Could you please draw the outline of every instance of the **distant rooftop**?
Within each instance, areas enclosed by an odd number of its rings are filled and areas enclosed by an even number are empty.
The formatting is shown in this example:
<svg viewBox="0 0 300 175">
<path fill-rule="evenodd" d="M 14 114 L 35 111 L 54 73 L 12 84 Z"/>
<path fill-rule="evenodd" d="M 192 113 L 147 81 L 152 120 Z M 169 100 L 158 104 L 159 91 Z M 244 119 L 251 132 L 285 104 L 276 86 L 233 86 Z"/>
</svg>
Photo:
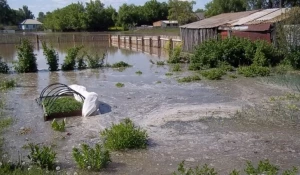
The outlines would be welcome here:
<svg viewBox="0 0 300 175">
<path fill-rule="evenodd" d="M 25 20 L 21 23 L 19 24 L 24 25 L 35 25 L 33 24 L 38 25 L 42 25 L 42 23 L 36 20 L 32 19 L 27 19 Z"/>
<path fill-rule="evenodd" d="M 171 20 L 162 20 L 163 23 L 170 24 L 177 24 L 178 22 L 179 21 Z"/>
</svg>

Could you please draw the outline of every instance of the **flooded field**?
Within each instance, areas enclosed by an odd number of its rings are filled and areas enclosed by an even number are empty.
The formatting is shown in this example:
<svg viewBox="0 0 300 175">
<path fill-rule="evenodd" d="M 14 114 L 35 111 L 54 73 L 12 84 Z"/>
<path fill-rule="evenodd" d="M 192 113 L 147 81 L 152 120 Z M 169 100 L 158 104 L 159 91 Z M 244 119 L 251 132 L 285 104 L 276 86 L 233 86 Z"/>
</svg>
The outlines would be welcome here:
<svg viewBox="0 0 300 175">
<path fill-rule="evenodd" d="M 246 160 L 256 162 L 263 159 L 267 159 L 283 168 L 289 168 L 300 165 L 300 138 L 298 126 L 285 125 L 279 126 L 261 122 L 251 122 L 233 118 L 236 112 L 245 106 L 250 106 L 270 97 L 284 94 L 291 91 L 286 88 L 265 83 L 256 79 L 245 78 L 227 79 L 215 82 L 203 80 L 198 83 L 179 84 L 175 79 L 191 73 L 187 71 L 179 72 L 169 77 L 164 74 L 170 71 L 168 66 L 161 66 L 153 65 L 150 61 L 166 60 L 167 58 L 150 55 L 139 52 L 121 49 L 98 43 L 74 43 L 84 45 L 89 53 L 107 53 L 106 62 L 113 63 L 122 60 L 134 66 L 121 71 L 109 68 L 67 72 L 48 72 L 42 48 L 36 50 L 39 73 L 0 75 L 0 81 L 8 76 L 17 79 L 18 87 L 5 93 L 8 105 L 7 110 L 13 115 L 14 123 L 5 134 L 5 149 L 11 157 L 16 157 L 20 151 L 25 161 L 28 150 L 24 149 L 24 144 L 33 143 L 52 145 L 58 154 L 59 164 L 63 169 L 73 172 L 75 165 L 71 155 L 72 147 L 77 146 L 83 142 L 91 144 L 101 142 L 99 135 L 100 131 L 127 117 L 131 118 L 136 124 L 147 130 L 150 140 L 148 149 L 139 151 L 112 152 L 112 163 L 100 174 L 126 174 L 130 175 L 151 174 L 170 174 L 176 170 L 178 163 L 185 159 L 189 166 L 208 164 L 215 167 L 222 174 L 226 174 L 234 168 L 242 170 Z M 101 115 L 86 118 L 78 117 L 68 117 L 66 132 L 61 133 L 53 131 L 50 126 L 50 122 L 43 122 L 43 110 L 34 101 L 45 86 L 58 82 L 69 85 L 76 84 L 86 86 L 88 91 L 99 93 Z M 16 50 L 14 45 L 1 45 L 0 53 L 7 62 L 11 62 L 16 59 Z M 67 49 L 75 44 L 67 44 L 53 45 L 58 50 L 61 65 Z M 126 86 L 119 88 L 114 85 L 120 81 Z M 137 75 L 135 71 L 141 71 L 142 75 Z M 23 133 L 24 127 L 29 132 Z M 183 70 L 188 65 L 182 65 Z"/>
</svg>

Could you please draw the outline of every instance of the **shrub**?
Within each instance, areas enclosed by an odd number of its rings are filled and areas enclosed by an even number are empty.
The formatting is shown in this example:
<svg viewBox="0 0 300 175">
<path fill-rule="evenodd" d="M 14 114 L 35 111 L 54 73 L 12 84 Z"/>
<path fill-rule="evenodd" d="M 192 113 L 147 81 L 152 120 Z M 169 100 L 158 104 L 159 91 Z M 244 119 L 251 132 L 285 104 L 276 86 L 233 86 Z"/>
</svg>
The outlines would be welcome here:
<svg viewBox="0 0 300 175">
<path fill-rule="evenodd" d="M 77 69 L 82 70 L 87 68 L 87 66 L 84 59 L 85 55 L 84 53 L 83 55 L 77 58 Z"/>
<path fill-rule="evenodd" d="M 201 70 L 202 69 L 202 65 L 199 63 L 191 63 L 189 66 L 189 70 L 196 71 L 197 70 Z"/>
<path fill-rule="evenodd" d="M 252 163 L 248 161 L 247 164 L 247 168 L 246 166 L 245 172 L 248 174 L 277 174 L 279 169 L 277 166 L 270 164 L 268 160 L 263 160 L 265 161 L 260 161 L 258 164 L 257 168 L 254 167 Z"/>
<path fill-rule="evenodd" d="M 167 76 L 172 76 L 174 74 L 169 72 L 164 74 Z"/>
<path fill-rule="evenodd" d="M 141 71 L 137 71 L 136 74 L 141 75 L 142 75 L 142 72 Z"/>
<path fill-rule="evenodd" d="M 180 64 L 175 64 L 172 69 L 172 71 L 176 72 L 181 71 L 181 69 Z"/>
<path fill-rule="evenodd" d="M 49 67 L 48 69 L 51 71 L 57 71 L 58 69 L 58 63 L 59 59 L 58 58 L 58 54 L 52 46 L 50 47 L 49 48 L 45 42 L 43 42 L 42 45 L 43 49 L 43 53 L 47 60 L 47 65 L 48 63 Z"/>
<path fill-rule="evenodd" d="M 55 119 L 54 118 L 51 124 L 51 126 L 53 130 L 62 132 L 66 130 L 65 129 L 66 119 L 62 120 L 62 122 L 60 123 Z"/>
<path fill-rule="evenodd" d="M 165 65 L 165 62 L 163 61 L 157 61 L 157 63 L 155 63 L 159 66 L 161 66 Z"/>
<path fill-rule="evenodd" d="M 5 74 L 9 72 L 9 68 L 7 64 L 7 62 L 6 64 L 3 60 L 2 62 L 2 57 L 0 57 L 0 73 L 1 73 Z"/>
<path fill-rule="evenodd" d="M 293 52 L 289 53 L 286 59 L 288 60 L 294 69 L 300 69 L 300 51 L 291 51 Z"/>
<path fill-rule="evenodd" d="M 12 80 L 5 80 L 0 83 L 0 89 L 3 90 L 11 89 L 15 87 L 16 87 L 17 84 L 15 80 L 11 79 Z"/>
<path fill-rule="evenodd" d="M 281 64 L 277 65 L 277 66 L 273 68 L 273 71 L 274 73 L 282 75 L 287 73 L 288 71 L 293 70 L 292 66 L 287 64 Z"/>
<path fill-rule="evenodd" d="M 37 66 L 36 59 L 36 55 L 34 54 L 34 50 L 33 46 L 30 42 L 30 41 L 26 39 L 22 39 L 21 44 L 17 46 L 17 53 L 18 61 L 14 63 L 16 64 L 14 66 L 16 71 L 20 73 L 36 72 L 38 71 Z"/>
<path fill-rule="evenodd" d="M 225 74 L 227 73 L 223 71 L 223 70 L 215 68 L 216 69 L 213 69 L 201 72 L 201 75 L 210 80 L 220 80 L 224 74 Z"/>
<path fill-rule="evenodd" d="M 92 148 L 86 144 L 81 144 L 81 150 L 77 148 L 73 148 L 73 150 L 72 154 L 79 168 L 84 169 L 98 171 L 106 167 L 111 160 L 110 161 L 110 156 L 109 151 L 105 150 L 104 149 L 102 145 L 98 144 L 95 145 L 95 148 Z"/>
<path fill-rule="evenodd" d="M 94 69 L 102 67 L 104 63 L 105 54 L 103 54 L 103 57 L 100 57 L 97 53 L 94 57 L 89 55 L 87 55 L 87 64 L 89 68 Z"/>
<path fill-rule="evenodd" d="M 110 67 L 115 68 L 123 68 L 130 67 L 132 66 L 127 63 L 122 61 L 115 63 Z"/>
<path fill-rule="evenodd" d="M 250 77 L 265 76 L 269 76 L 270 74 L 270 69 L 268 67 L 264 67 L 255 65 L 250 65 L 252 66 L 243 67 L 239 67 L 238 69 L 238 73 L 242 74 L 246 77 Z"/>
<path fill-rule="evenodd" d="M 42 168 L 52 169 L 54 168 L 54 164 L 56 157 L 56 153 L 53 151 L 51 147 L 48 147 L 44 146 L 41 148 L 37 145 L 31 143 L 29 144 L 30 150 L 30 155 L 28 155 L 28 157 L 31 161 L 34 164 Z"/>
<path fill-rule="evenodd" d="M 83 47 L 84 46 L 82 46 L 78 47 L 70 48 L 67 53 L 67 57 L 66 55 L 63 65 L 62 63 L 62 69 L 63 71 L 67 71 L 74 70 L 76 65 L 76 59 L 79 52 Z"/>
<path fill-rule="evenodd" d="M 120 83 L 116 83 L 116 87 L 121 88 L 125 86 L 124 84 L 119 82 Z"/>
<path fill-rule="evenodd" d="M 180 79 L 176 80 L 181 83 L 188 82 L 198 81 L 202 79 L 197 75 L 193 75 L 195 76 L 190 76 L 184 77 Z"/>
<path fill-rule="evenodd" d="M 169 51 L 169 58 L 168 63 L 173 63 L 171 64 L 180 63 L 181 61 L 181 57 L 180 57 L 182 50 L 182 45 L 176 45 L 174 49 L 171 51 Z"/>
<path fill-rule="evenodd" d="M 135 126 L 133 122 L 128 118 L 119 124 L 113 124 L 112 127 L 101 132 L 101 136 L 105 138 L 105 140 L 104 144 L 106 148 L 113 150 L 135 149 L 143 149 L 147 147 L 147 139 L 148 137 L 146 131 L 141 129 L 141 128 Z"/>
<path fill-rule="evenodd" d="M 202 167 L 201 168 L 198 166 L 195 168 L 194 169 L 190 168 L 186 168 L 184 162 L 185 161 L 181 162 L 178 166 L 178 167 L 177 171 L 179 172 L 175 172 L 172 174 L 177 175 L 217 175 L 217 173 L 214 169 L 214 168 L 207 167 L 209 166 L 206 164 Z"/>
</svg>

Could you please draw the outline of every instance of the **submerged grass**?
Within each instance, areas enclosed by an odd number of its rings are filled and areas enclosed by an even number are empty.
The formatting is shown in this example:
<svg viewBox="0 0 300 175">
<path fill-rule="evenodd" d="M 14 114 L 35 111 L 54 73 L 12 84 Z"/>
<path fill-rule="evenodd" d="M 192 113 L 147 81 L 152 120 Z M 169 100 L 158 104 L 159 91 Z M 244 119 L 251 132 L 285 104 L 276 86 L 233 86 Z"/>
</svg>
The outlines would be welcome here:
<svg viewBox="0 0 300 175">
<path fill-rule="evenodd" d="M 140 71 L 137 71 L 136 74 L 140 75 L 144 74 Z"/>
<path fill-rule="evenodd" d="M 118 82 L 117 84 L 116 82 L 116 87 L 121 88 L 125 86 L 123 83 Z"/>
<path fill-rule="evenodd" d="M 216 68 L 217 69 L 212 69 L 204 71 L 201 72 L 201 75 L 210 80 L 219 80 L 223 77 L 222 76 L 226 74 L 226 72 L 224 70 Z"/>
<path fill-rule="evenodd" d="M 16 80 L 11 79 L 9 80 L 5 80 L 0 83 L 0 90 L 6 90 L 11 89 L 17 86 L 17 84 Z"/>
<path fill-rule="evenodd" d="M 190 82 L 199 81 L 201 80 L 200 76 L 196 75 L 192 75 L 194 76 L 189 76 L 181 78 L 177 80 L 179 83 L 186 83 Z"/>
<path fill-rule="evenodd" d="M 169 72 L 164 75 L 168 76 L 172 76 L 174 74 Z"/>
<path fill-rule="evenodd" d="M 178 72 L 182 70 L 181 69 L 180 64 L 175 64 L 172 68 L 173 73 L 174 72 Z"/>
<path fill-rule="evenodd" d="M 116 63 L 115 63 L 110 66 L 113 68 L 122 68 L 131 67 L 133 66 L 128 64 L 128 63 L 121 61 Z"/>
<path fill-rule="evenodd" d="M 47 105 L 47 101 L 51 99 L 44 99 L 43 104 L 45 108 L 45 111 L 48 115 L 56 113 L 67 113 L 80 110 L 82 109 L 82 103 L 77 101 L 72 97 L 60 97 L 54 101 L 53 105 Z"/>
<path fill-rule="evenodd" d="M 165 64 L 165 62 L 163 61 L 158 61 L 155 63 L 159 66 L 164 66 Z"/>
</svg>

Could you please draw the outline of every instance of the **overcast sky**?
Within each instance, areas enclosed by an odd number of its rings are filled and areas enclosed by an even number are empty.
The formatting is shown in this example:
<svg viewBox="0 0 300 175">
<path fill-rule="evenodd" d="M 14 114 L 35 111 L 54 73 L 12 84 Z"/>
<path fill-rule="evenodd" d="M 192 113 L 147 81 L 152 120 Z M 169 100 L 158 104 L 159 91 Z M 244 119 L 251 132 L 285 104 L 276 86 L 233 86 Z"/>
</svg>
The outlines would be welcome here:
<svg viewBox="0 0 300 175">
<path fill-rule="evenodd" d="M 42 11 L 43 12 L 51 11 L 57 8 L 61 8 L 73 2 L 79 2 L 76 0 L 7 0 L 8 3 L 11 8 L 16 9 L 20 8 L 24 5 L 27 5 L 32 12 L 37 18 L 38 13 Z M 131 4 L 132 3 L 138 5 L 142 5 L 148 0 L 101 0 L 106 6 L 111 5 L 115 8 L 118 9 L 121 4 L 125 3 Z M 211 0 L 196 0 L 196 4 L 194 7 L 194 9 L 200 8 L 204 8 L 204 5 Z M 89 0 L 78 0 L 84 3 L 85 2 L 89 1 Z M 161 1 L 165 1 L 163 0 L 158 0 Z"/>
</svg>

